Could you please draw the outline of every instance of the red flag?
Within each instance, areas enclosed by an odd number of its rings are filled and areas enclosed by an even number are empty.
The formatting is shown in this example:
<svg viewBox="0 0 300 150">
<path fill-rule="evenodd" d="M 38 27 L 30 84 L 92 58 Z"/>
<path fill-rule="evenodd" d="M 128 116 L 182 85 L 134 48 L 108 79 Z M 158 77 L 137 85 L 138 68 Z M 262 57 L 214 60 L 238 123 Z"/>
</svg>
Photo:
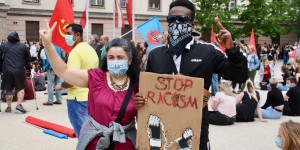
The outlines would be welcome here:
<svg viewBox="0 0 300 150">
<path fill-rule="evenodd" d="M 85 28 L 87 18 L 86 17 L 86 8 L 83 13 L 80 21 L 80 26 L 81 24 L 82 28 Z"/>
<path fill-rule="evenodd" d="M 212 24 L 211 36 L 210 40 L 212 41 L 210 42 L 214 44 L 215 40 L 214 33 L 215 35 L 214 30 L 214 25 Z M 225 52 L 225 48 L 223 46 L 219 44 L 219 48 L 224 54 Z"/>
<path fill-rule="evenodd" d="M 257 54 L 257 53 L 255 41 L 254 33 L 254 29 L 252 29 L 251 35 L 249 40 L 248 45 L 253 45 L 254 49 L 254 54 L 258 55 Z"/>
<path fill-rule="evenodd" d="M 114 13 L 115 17 L 115 27 L 118 28 L 124 28 L 125 24 L 124 26 L 124 19 L 121 7 L 119 3 L 119 0 L 115 0 L 115 15 Z"/>
<path fill-rule="evenodd" d="M 74 23 L 74 15 L 71 2 L 70 0 L 57 0 L 56 5 L 53 11 L 49 25 L 51 27 L 56 21 L 57 23 L 57 25 L 53 32 L 52 39 L 53 44 L 54 44 L 61 48 L 68 53 L 72 50 L 72 47 L 67 45 L 65 39 L 65 30 L 68 25 L 72 23 Z"/>
<path fill-rule="evenodd" d="M 126 3 L 126 7 L 127 19 L 131 28 L 132 28 L 132 21 L 133 23 L 132 18 L 133 20 L 132 16 L 133 12 L 132 14 L 132 0 L 127 0 Z"/>
<path fill-rule="evenodd" d="M 225 48 L 223 46 L 219 44 L 219 48 L 224 54 L 225 52 Z"/>
<path fill-rule="evenodd" d="M 211 37 L 210 39 L 211 43 L 214 43 L 215 41 L 214 33 L 215 35 L 214 30 L 214 25 L 212 24 Z"/>
</svg>

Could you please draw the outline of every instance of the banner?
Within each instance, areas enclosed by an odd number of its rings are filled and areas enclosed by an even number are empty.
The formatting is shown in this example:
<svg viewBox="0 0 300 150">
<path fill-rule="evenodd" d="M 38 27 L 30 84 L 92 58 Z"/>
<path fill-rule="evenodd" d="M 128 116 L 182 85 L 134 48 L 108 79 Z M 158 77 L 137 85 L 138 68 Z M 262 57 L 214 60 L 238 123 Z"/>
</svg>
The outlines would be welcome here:
<svg viewBox="0 0 300 150">
<path fill-rule="evenodd" d="M 200 78 L 195 78 L 178 75 L 169 75 L 141 72 L 140 77 L 140 91 L 148 100 L 147 104 L 138 111 L 137 149 L 143 150 L 146 149 L 177 149 L 188 149 L 199 150 L 202 115 L 202 111 L 204 86 L 204 80 Z"/>
<path fill-rule="evenodd" d="M 257 53 L 255 41 L 254 33 L 254 29 L 252 29 L 251 35 L 249 40 L 248 45 L 252 45 L 254 48 L 254 54 L 258 55 L 257 54 Z"/>
<path fill-rule="evenodd" d="M 66 43 L 65 36 L 65 30 L 68 25 L 74 23 L 74 14 L 71 2 L 70 0 L 57 0 L 55 7 L 53 11 L 49 24 L 50 28 L 56 21 L 57 23 L 57 25 L 53 32 L 52 37 L 52 41 L 54 45 L 56 45 L 61 48 L 69 54 L 72 49 L 72 47 L 67 45 Z"/>
<path fill-rule="evenodd" d="M 155 16 L 137 27 L 138 30 L 140 34 L 143 38 L 148 44 L 150 49 L 152 49 L 162 44 L 162 38 L 161 40 L 160 36 L 162 33 L 162 29 L 160 25 L 160 23 L 157 16 Z"/>
<path fill-rule="evenodd" d="M 127 0 L 126 3 L 126 13 L 128 22 L 131 28 L 134 26 L 132 26 L 133 20 L 133 10 L 132 6 L 133 8 L 132 4 L 132 0 Z"/>
<path fill-rule="evenodd" d="M 115 10 L 114 14 L 115 18 L 115 27 L 118 28 L 124 28 L 125 24 L 124 23 L 124 19 L 121 7 L 119 3 L 119 0 L 115 0 Z"/>
</svg>

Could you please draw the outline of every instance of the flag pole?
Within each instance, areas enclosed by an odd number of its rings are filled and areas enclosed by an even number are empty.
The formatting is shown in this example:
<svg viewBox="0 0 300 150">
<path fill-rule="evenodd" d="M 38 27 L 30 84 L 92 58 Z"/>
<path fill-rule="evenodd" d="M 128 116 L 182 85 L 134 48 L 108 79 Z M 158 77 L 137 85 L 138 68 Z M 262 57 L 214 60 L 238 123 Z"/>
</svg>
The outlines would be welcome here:
<svg viewBox="0 0 300 150">
<path fill-rule="evenodd" d="M 140 26 L 136 27 L 125 33 L 118 38 L 121 38 L 125 36 L 131 32 L 135 33 L 134 32 L 134 31 Z"/>
<path fill-rule="evenodd" d="M 135 41 L 135 13 L 134 9 L 135 5 L 135 0 L 132 0 L 132 30 L 133 28 L 132 33 L 132 40 Z"/>
<path fill-rule="evenodd" d="M 86 0 L 86 41 L 90 40 L 89 39 L 89 33 L 88 35 L 89 31 L 88 33 L 89 19 L 89 0 Z"/>
<path fill-rule="evenodd" d="M 132 32 L 141 26 L 154 19 L 158 17 L 156 16 L 148 20 L 134 28 L 133 28 L 129 31 L 119 37 L 121 38 L 125 36 L 131 32 Z"/>
<path fill-rule="evenodd" d="M 115 5 L 115 0 L 113 0 L 113 38 L 117 37 L 116 36 L 115 24 L 116 26 L 115 21 L 116 18 L 115 17 L 115 10 L 116 12 L 115 8 L 116 10 Z"/>
</svg>

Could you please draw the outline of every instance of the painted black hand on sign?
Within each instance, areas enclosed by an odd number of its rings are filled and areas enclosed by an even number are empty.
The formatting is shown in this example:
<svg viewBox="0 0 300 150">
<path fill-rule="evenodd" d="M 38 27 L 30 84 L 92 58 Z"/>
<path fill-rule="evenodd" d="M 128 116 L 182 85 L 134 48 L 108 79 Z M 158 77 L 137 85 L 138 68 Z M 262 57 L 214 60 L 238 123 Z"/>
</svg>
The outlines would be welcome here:
<svg viewBox="0 0 300 150">
<path fill-rule="evenodd" d="M 150 115 L 148 122 L 148 125 L 151 130 L 150 148 L 150 150 L 160 150 L 161 144 L 161 133 L 160 118 L 158 116 L 154 115 Z"/>
<path fill-rule="evenodd" d="M 189 146 L 188 141 L 192 138 L 193 134 L 193 133 L 192 129 L 186 129 L 182 135 L 182 139 L 178 141 L 179 145 L 179 149 L 182 149 L 189 148 Z"/>
<path fill-rule="evenodd" d="M 154 115 L 150 115 L 148 125 L 149 123 L 149 126 L 152 132 L 152 138 L 156 139 L 160 139 L 160 119 L 159 117 Z"/>
</svg>

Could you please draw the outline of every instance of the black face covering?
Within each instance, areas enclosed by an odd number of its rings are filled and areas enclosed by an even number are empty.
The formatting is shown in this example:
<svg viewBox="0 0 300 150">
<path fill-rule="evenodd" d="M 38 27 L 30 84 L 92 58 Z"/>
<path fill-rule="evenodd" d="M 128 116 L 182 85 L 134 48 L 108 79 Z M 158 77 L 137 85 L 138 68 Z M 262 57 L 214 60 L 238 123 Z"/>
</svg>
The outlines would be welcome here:
<svg viewBox="0 0 300 150">
<path fill-rule="evenodd" d="M 186 23 L 177 23 L 175 22 L 168 25 L 169 28 L 168 33 L 169 33 L 168 38 L 169 48 L 172 55 L 176 55 L 178 57 L 180 56 L 182 52 L 185 48 L 188 43 L 191 42 L 192 38 L 192 27 L 190 24 Z"/>
</svg>

